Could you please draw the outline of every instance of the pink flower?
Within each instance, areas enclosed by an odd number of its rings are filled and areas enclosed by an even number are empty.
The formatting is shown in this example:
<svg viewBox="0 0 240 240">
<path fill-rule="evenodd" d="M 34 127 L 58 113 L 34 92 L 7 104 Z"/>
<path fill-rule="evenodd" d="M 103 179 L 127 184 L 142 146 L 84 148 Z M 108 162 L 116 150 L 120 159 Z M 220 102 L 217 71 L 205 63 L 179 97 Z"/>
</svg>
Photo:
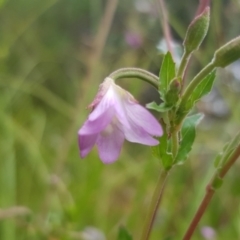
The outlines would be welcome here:
<svg viewBox="0 0 240 240">
<path fill-rule="evenodd" d="M 160 124 L 146 109 L 137 103 L 137 102 L 131 94 L 115 84 L 111 78 L 106 78 L 104 82 L 100 85 L 98 93 L 93 102 L 89 106 L 92 110 L 87 120 L 78 132 L 78 138 L 81 158 L 84 158 L 91 150 L 96 143 L 100 158 L 103 163 L 111 163 L 117 160 L 120 154 L 121 148 L 125 139 L 129 141 L 146 145 L 153 146 L 158 144 L 158 141 L 152 136 L 161 136 L 163 132 Z"/>
</svg>

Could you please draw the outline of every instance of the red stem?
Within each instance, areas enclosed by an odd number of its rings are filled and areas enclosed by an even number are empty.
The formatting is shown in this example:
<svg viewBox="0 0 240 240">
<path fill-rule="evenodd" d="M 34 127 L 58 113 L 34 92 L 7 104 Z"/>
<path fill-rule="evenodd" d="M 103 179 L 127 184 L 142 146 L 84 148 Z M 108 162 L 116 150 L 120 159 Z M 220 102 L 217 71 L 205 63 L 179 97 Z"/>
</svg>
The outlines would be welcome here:
<svg viewBox="0 0 240 240">
<path fill-rule="evenodd" d="M 183 238 L 183 240 L 190 240 L 203 214 L 204 214 L 207 207 L 212 198 L 213 195 L 215 191 L 213 187 L 213 185 L 216 179 L 220 178 L 222 179 L 226 174 L 231 167 L 236 161 L 240 155 L 240 144 L 236 149 L 234 153 L 223 167 L 219 174 L 215 174 L 207 186 L 205 195 L 188 229 L 185 234 Z"/>
<path fill-rule="evenodd" d="M 185 235 L 184 236 L 183 240 L 187 240 L 191 239 L 191 235 L 192 236 L 194 231 L 206 209 L 209 203 L 210 202 L 215 191 L 216 190 L 212 189 L 211 185 L 207 185 L 206 189 L 206 193 L 194 217 L 194 218 L 191 223 Z"/>
</svg>

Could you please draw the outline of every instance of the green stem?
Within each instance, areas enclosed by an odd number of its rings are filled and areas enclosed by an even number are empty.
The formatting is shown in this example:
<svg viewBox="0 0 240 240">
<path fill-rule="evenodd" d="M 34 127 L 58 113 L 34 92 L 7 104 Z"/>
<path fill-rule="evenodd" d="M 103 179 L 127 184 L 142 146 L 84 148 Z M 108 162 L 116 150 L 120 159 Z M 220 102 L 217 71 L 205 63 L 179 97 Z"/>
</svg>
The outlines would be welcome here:
<svg viewBox="0 0 240 240">
<path fill-rule="evenodd" d="M 175 129 L 172 133 L 171 137 L 172 139 L 172 151 L 173 157 L 175 160 L 176 154 L 177 156 L 179 146 L 179 142 L 178 131 L 176 130 Z"/>
<path fill-rule="evenodd" d="M 164 170 L 166 171 L 161 172 L 157 185 L 152 198 L 149 210 L 143 230 L 141 238 L 141 240 L 148 240 L 150 236 L 150 235 L 153 225 L 161 200 L 164 190 L 167 178 L 169 174 L 169 169 L 168 171 Z"/>
<path fill-rule="evenodd" d="M 183 111 L 185 106 L 189 99 L 193 91 L 197 86 L 204 78 L 205 77 L 216 68 L 212 61 L 210 63 L 201 70 L 194 78 L 190 83 L 183 94 L 178 110 L 179 111 Z M 180 123 L 186 115 L 188 113 L 187 111 L 185 115 L 181 115 L 181 119 L 178 119 L 178 123 Z"/>
<path fill-rule="evenodd" d="M 180 106 L 186 104 L 188 100 L 191 95 L 191 94 L 196 87 L 201 81 L 206 76 L 215 68 L 215 65 L 211 62 L 198 73 L 190 83 L 184 93 L 181 101 Z"/>
<path fill-rule="evenodd" d="M 184 77 L 185 71 L 187 66 L 190 59 L 191 53 L 186 53 L 188 52 L 184 51 L 180 64 L 179 69 L 178 67 L 177 77 L 180 77 L 182 80 Z"/>
<path fill-rule="evenodd" d="M 115 80 L 123 78 L 138 78 L 143 80 L 149 83 L 157 89 L 158 89 L 159 83 L 159 77 L 145 70 L 138 68 L 121 68 L 110 74 L 109 77 Z"/>
<path fill-rule="evenodd" d="M 201 218 L 205 212 L 205 211 L 215 192 L 215 183 L 220 180 L 218 179 L 223 179 L 226 174 L 231 167 L 236 161 L 240 155 L 240 143 L 234 152 L 223 167 L 221 169 L 217 169 L 213 177 L 207 186 L 205 195 L 197 211 L 188 228 L 183 238 L 183 240 L 190 240 Z"/>
</svg>

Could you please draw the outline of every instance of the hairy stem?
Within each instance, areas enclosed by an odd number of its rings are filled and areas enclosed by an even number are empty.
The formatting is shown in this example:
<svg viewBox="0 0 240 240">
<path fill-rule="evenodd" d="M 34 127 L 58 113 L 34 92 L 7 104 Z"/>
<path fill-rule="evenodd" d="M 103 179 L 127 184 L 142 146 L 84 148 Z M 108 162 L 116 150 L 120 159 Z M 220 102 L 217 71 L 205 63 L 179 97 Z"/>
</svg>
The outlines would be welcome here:
<svg viewBox="0 0 240 240">
<path fill-rule="evenodd" d="M 180 64 L 179 68 L 178 69 L 177 76 L 179 77 L 183 77 L 184 73 L 185 70 L 189 60 L 190 54 L 185 51 L 184 51 Z"/>
<path fill-rule="evenodd" d="M 183 111 L 185 107 L 185 106 L 189 99 L 193 91 L 197 86 L 199 84 L 200 84 L 203 79 L 216 68 L 214 64 L 211 62 L 198 73 L 190 83 L 183 94 L 181 101 L 178 108 L 178 111 Z M 185 117 L 188 113 L 189 112 L 185 112 L 185 116 L 184 114 L 181 115 L 181 119 L 178 119 L 178 124 L 180 124 Z"/>
<path fill-rule="evenodd" d="M 201 218 L 205 212 L 208 205 L 211 200 L 213 195 L 215 191 L 214 187 L 214 183 L 220 178 L 221 180 L 226 174 L 231 167 L 236 161 L 240 155 L 240 143 L 239 145 L 226 163 L 221 169 L 222 170 L 217 169 L 213 177 L 209 183 L 206 188 L 206 192 L 204 197 L 197 211 L 188 228 L 183 238 L 183 240 L 190 240 Z"/>
<path fill-rule="evenodd" d="M 210 63 L 200 71 L 194 78 L 190 83 L 184 93 L 182 99 L 181 104 L 185 104 L 188 100 L 190 96 L 193 91 L 201 81 L 202 80 L 215 68 L 215 65 L 212 63 Z"/>
<path fill-rule="evenodd" d="M 184 82 L 184 78 L 187 67 L 191 56 L 191 53 L 186 53 L 188 52 L 184 51 L 183 56 L 182 56 L 179 68 L 178 67 L 177 77 L 180 77 L 181 79 L 181 85 L 183 88 Z"/>
<path fill-rule="evenodd" d="M 141 238 L 141 240 L 148 240 L 150 236 L 150 235 L 153 225 L 161 200 L 164 190 L 167 178 L 169 174 L 169 171 L 164 170 L 166 171 L 161 172 L 157 185 L 152 198 L 148 214 L 146 220 L 143 230 Z"/>
<path fill-rule="evenodd" d="M 121 68 L 110 74 L 109 77 L 115 80 L 123 78 L 138 78 L 143 80 L 149 83 L 157 89 L 158 89 L 159 81 L 159 77 L 145 70 L 138 68 Z"/>
<path fill-rule="evenodd" d="M 171 135 L 172 139 L 172 153 L 174 158 L 175 158 L 178 152 L 179 144 L 179 138 L 178 134 L 179 132 L 175 130 L 175 131 L 172 132 L 172 137 Z"/>
</svg>

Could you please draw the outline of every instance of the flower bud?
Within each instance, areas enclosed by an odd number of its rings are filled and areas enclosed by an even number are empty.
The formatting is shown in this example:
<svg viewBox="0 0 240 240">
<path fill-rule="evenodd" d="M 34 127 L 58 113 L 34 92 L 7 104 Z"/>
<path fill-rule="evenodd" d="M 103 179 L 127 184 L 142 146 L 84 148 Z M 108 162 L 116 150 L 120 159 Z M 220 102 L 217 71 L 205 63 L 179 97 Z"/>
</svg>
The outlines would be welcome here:
<svg viewBox="0 0 240 240">
<path fill-rule="evenodd" d="M 217 67 L 225 67 L 229 65 L 235 61 L 240 58 L 240 36 L 236 38 L 227 43 L 216 51 L 214 55 L 213 62 L 213 64 Z"/>
<path fill-rule="evenodd" d="M 210 8 L 208 7 L 206 7 L 204 11 L 192 21 L 188 28 L 183 44 L 183 45 L 185 49 L 186 53 L 190 53 L 198 49 L 205 37 L 207 33 L 209 25 L 210 17 Z"/>
<path fill-rule="evenodd" d="M 171 105 L 171 106 L 175 104 L 178 100 L 179 99 L 179 95 L 181 88 L 180 80 L 177 78 L 176 78 L 172 80 L 169 86 L 169 88 L 168 92 L 167 92 L 165 97 L 166 103 L 167 105 Z"/>
</svg>

